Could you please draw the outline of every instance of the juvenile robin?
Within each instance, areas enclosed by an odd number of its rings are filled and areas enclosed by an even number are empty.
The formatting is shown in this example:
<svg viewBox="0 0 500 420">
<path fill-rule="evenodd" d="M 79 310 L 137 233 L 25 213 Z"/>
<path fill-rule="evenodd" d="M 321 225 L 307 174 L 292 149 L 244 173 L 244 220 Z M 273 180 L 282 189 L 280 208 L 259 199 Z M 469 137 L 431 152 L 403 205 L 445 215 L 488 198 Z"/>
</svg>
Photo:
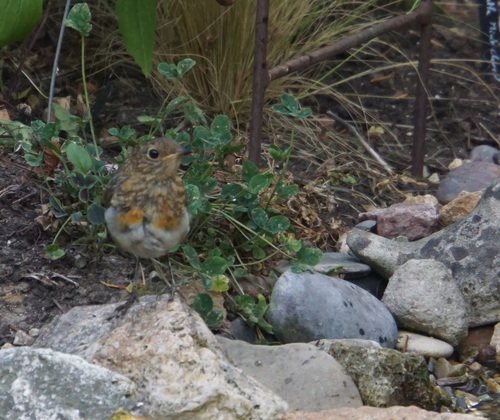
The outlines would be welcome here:
<svg viewBox="0 0 500 420">
<path fill-rule="evenodd" d="M 103 196 L 103 205 L 106 209 L 105 218 L 109 233 L 119 248 L 141 258 L 157 258 L 167 254 L 169 250 L 184 240 L 189 230 L 190 223 L 186 205 L 185 189 L 182 180 L 177 174 L 182 156 L 187 155 L 191 151 L 184 149 L 170 138 L 155 138 L 136 147 L 115 174 Z"/>
</svg>

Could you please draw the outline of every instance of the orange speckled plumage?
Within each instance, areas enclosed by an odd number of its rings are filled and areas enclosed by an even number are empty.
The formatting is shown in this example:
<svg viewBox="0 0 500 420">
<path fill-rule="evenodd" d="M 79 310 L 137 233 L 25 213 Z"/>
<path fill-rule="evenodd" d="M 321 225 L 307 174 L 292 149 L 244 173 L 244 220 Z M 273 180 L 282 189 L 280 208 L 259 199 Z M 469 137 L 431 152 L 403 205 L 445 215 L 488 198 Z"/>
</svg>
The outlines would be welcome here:
<svg viewBox="0 0 500 420">
<path fill-rule="evenodd" d="M 189 153 L 172 140 L 167 138 L 155 138 L 136 147 L 114 176 L 103 196 L 103 203 L 106 208 L 105 217 L 109 232 L 118 247 L 139 257 L 154 258 L 164 255 L 184 239 L 189 230 L 189 218 L 186 207 L 186 199 L 184 185 L 177 173 L 182 156 Z"/>
</svg>

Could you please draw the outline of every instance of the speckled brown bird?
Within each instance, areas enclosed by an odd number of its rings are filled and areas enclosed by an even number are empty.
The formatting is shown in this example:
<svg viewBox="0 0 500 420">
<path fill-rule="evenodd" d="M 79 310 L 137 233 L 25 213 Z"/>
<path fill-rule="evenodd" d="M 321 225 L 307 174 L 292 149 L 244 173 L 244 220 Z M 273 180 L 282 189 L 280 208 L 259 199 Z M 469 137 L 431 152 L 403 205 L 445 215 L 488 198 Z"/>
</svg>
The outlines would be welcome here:
<svg viewBox="0 0 500 420">
<path fill-rule="evenodd" d="M 169 250 L 183 241 L 189 230 L 189 216 L 187 211 L 184 184 L 177 174 L 182 156 L 190 153 L 171 139 L 162 137 L 150 140 L 136 147 L 113 177 L 103 196 L 103 204 L 106 209 L 105 218 L 110 235 L 118 247 L 138 257 L 147 258 L 156 258 L 167 254 Z"/>
</svg>

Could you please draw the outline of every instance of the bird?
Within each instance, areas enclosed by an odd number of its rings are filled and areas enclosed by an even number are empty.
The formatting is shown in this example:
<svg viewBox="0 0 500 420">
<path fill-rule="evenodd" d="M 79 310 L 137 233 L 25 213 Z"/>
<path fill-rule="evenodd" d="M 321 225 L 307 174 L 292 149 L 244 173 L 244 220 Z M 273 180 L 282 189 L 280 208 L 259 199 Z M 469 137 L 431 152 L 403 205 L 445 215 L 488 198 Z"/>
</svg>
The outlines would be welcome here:
<svg viewBox="0 0 500 420">
<path fill-rule="evenodd" d="M 102 204 L 105 209 L 105 220 L 109 234 L 118 248 L 135 256 L 138 262 L 140 258 L 154 259 L 168 254 L 169 250 L 181 243 L 186 237 L 190 228 L 190 219 L 187 209 L 185 188 L 182 180 L 177 173 L 183 156 L 190 154 L 190 150 L 182 147 L 172 139 L 167 137 L 158 137 L 147 141 L 135 147 L 114 175 L 105 190 L 102 199 Z"/>
</svg>

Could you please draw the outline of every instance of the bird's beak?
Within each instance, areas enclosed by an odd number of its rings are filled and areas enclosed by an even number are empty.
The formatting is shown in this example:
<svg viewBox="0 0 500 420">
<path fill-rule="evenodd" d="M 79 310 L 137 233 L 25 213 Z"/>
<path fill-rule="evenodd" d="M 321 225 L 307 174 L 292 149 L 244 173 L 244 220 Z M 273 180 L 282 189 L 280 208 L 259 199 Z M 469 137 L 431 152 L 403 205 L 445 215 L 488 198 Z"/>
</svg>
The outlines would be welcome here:
<svg viewBox="0 0 500 420">
<path fill-rule="evenodd" d="M 179 152 L 168 155 L 162 158 L 162 160 L 166 160 L 171 159 L 177 157 L 181 157 L 183 156 L 192 154 L 192 150 L 184 148 L 182 148 Z"/>
</svg>

